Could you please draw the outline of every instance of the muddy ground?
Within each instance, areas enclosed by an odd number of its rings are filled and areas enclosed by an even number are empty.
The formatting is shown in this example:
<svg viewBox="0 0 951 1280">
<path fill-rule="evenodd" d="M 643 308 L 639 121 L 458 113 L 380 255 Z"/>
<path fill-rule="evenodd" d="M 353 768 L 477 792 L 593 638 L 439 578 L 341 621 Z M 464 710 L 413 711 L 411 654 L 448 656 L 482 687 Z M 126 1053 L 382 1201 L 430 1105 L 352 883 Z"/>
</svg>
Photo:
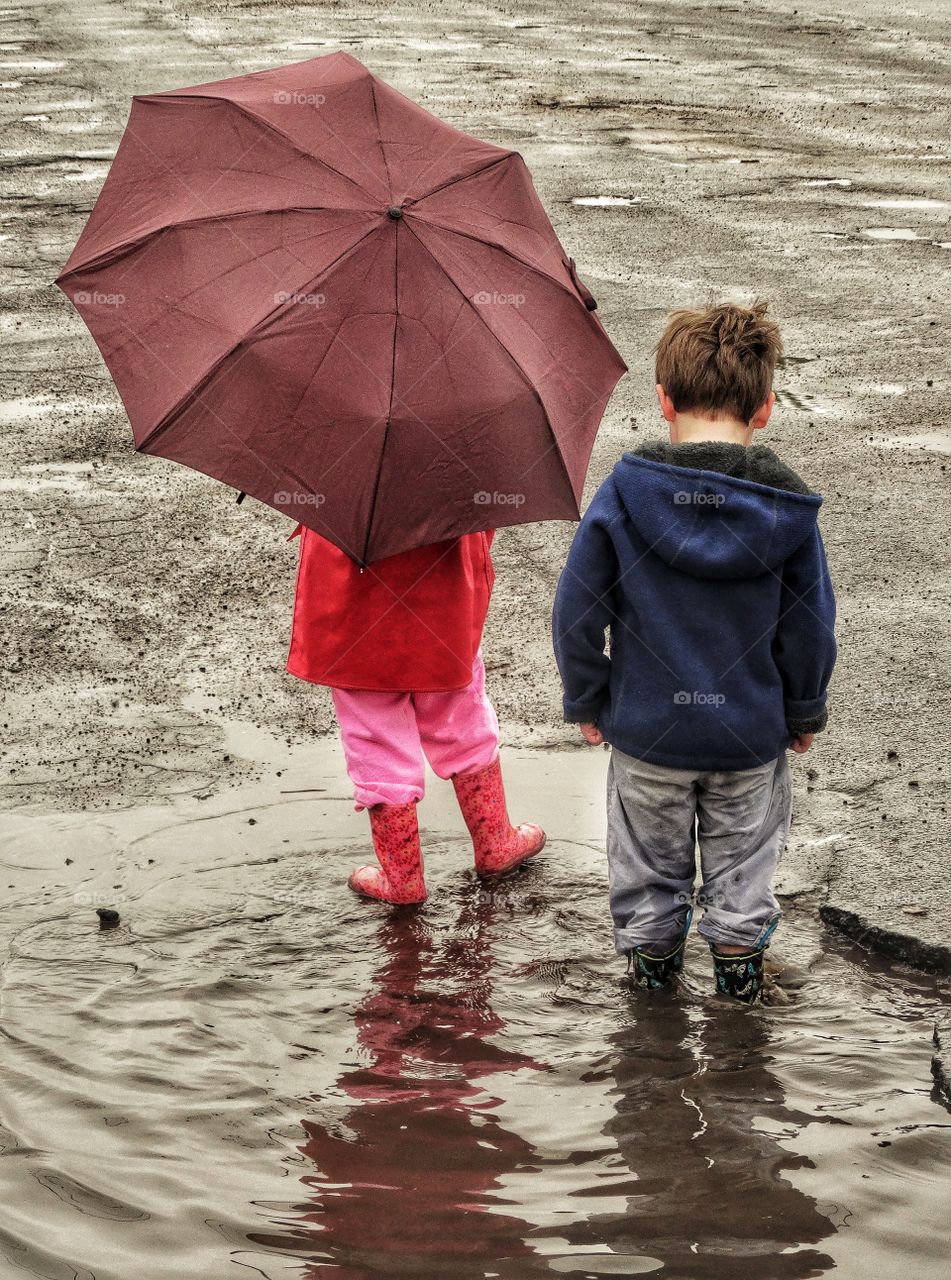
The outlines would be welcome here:
<svg viewBox="0 0 951 1280">
<path fill-rule="evenodd" d="M 807 757 L 795 761 L 798 809 L 782 885 L 789 894 L 812 894 L 840 924 L 908 937 L 919 961 L 941 961 L 950 925 L 947 747 L 951 680 L 948 645 L 949 362 L 951 6 L 944 0 L 912 9 L 879 0 L 603 3 L 279 3 L 45 1 L 0 10 L 3 116 L 0 197 L 2 396 L 3 755 L 0 785 L 9 836 L 23 819 L 83 810 L 126 809 L 264 780 L 281 789 L 281 760 L 240 753 L 223 723 L 245 722 L 286 743 L 290 763 L 314 737 L 333 733 L 329 696 L 284 674 L 296 556 L 286 519 L 180 467 L 134 454 L 122 406 L 85 327 L 52 284 L 90 210 L 117 146 L 132 93 L 175 88 L 345 48 L 411 97 L 470 132 L 522 150 L 561 238 L 599 299 L 604 322 L 630 367 L 609 408 L 589 473 L 593 490 L 621 450 L 657 431 L 649 352 L 668 308 L 710 299 L 769 297 L 785 330 L 788 351 L 769 442 L 827 498 L 821 522 L 839 595 L 841 656 L 832 691 L 830 728 Z M 582 750 L 563 723 L 547 632 L 552 595 L 573 527 L 555 524 L 502 531 L 496 545 L 498 583 L 484 643 L 493 694 L 509 746 Z"/>
</svg>

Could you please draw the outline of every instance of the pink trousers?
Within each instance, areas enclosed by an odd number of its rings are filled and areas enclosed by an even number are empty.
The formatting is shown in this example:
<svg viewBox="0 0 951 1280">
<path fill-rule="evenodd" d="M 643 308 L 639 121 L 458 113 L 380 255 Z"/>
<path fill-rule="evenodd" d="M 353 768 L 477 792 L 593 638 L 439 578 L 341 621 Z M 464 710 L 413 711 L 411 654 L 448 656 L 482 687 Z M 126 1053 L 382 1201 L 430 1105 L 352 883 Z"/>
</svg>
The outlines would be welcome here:
<svg viewBox="0 0 951 1280">
<path fill-rule="evenodd" d="M 355 807 L 359 810 L 378 803 L 399 804 L 419 800 L 424 795 L 424 755 L 439 778 L 489 766 L 499 751 L 499 729 L 497 716 L 485 692 L 485 670 L 480 652 L 475 655 L 470 685 L 459 691 L 427 693 L 383 692 L 333 689 L 333 699 L 348 770 L 354 789 Z"/>
</svg>

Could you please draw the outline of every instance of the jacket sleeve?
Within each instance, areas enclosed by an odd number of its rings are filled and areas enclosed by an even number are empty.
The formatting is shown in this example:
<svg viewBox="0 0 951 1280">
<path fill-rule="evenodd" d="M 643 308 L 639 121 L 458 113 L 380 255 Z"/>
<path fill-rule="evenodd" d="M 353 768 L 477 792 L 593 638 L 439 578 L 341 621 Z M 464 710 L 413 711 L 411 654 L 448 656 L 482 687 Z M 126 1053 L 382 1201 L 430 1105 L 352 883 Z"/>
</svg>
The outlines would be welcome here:
<svg viewBox="0 0 951 1280">
<path fill-rule="evenodd" d="M 834 636 L 835 600 L 821 535 L 817 526 L 810 536 L 783 566 L 780 617 L 773 643 L 773 656 L 782 677 L 787 728 L 792 733 L 820 732 L 827 725 L 826 692 L 836 658 L 837 649 Z"/>
<path fill-rule="evenodd" d="M 610 660 L 605 651 L 605 631 L 615 618 L 614 587 L 619 575 L 618 562 L 614 546 L 603 524 L 592 517 L 589 509 L 574 538 L 556 593 L 553 620 L 554 651 L 564 690 L 564 719 L 576 723 L 596 722 L 608 695 Z"/>
</svg>

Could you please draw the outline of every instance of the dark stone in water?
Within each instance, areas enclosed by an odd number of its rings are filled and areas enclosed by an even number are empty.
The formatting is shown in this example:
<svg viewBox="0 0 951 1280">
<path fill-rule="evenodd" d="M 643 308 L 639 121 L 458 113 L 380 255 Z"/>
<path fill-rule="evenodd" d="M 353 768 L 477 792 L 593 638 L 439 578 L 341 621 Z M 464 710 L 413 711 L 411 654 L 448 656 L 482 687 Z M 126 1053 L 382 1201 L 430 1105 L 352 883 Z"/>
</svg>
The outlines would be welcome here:
<svg viewBox="0 0 951 1280">
<path fill-rule="evenodd" d="M 100 930 L 105 930 L 115 928 L 120 922 L 120 916 L 118 911 L 110 908 L 97 908 L 96 913 L 99 918 L 100 924 Z"/>
</svg>

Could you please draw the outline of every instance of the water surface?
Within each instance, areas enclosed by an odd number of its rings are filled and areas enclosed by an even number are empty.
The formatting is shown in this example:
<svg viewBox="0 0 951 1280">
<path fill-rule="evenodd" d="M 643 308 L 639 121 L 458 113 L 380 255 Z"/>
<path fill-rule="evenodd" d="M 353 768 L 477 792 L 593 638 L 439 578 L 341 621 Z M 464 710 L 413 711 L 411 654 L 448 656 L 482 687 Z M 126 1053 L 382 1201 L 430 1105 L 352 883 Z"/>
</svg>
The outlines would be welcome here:
<svg viewBox="0 0 951 1280">
<path fill-rule="evenodd" d="M 10 884 L 0 1014 L 4 1042 L 0 1179 L 0 1273 L 66 1280 L 281 1278 L 620 1276 L 800 1278 L 899 1274 L 913 1258 L 917 1278 L 945 1276 L 951 1116 L 930 1079 L 933 1024 L 945 1018 L 942 990 L 929 977 L 878 963 L 822 930 L 811 907 L 791 904 L 774 953 L 797 967 L 785 978 L 793 1002 L 748 1010 L 714 997 L 706 947 L 692 937 L 681 991 L 651 995 L 626 990 L 607 938 L 601 824 L 602 753 L 510 752 L 510 788 L 522 810 L 532 794 L 554 833 L 543 862 L 489 892 L 474 879 L 449 787 L 434 782 L 423 809 L 432 899 L 424 908 L 392 910 L 353 899 L 343 881 L 363 852 L 362 828 L 328 753 L 320 776 L 297 773 L 211 799 L 109 813 L 5 815 L 0 853 Z M 99 933 L 94 906 L 117 906 L 121 926 Z"/>
</svg>

